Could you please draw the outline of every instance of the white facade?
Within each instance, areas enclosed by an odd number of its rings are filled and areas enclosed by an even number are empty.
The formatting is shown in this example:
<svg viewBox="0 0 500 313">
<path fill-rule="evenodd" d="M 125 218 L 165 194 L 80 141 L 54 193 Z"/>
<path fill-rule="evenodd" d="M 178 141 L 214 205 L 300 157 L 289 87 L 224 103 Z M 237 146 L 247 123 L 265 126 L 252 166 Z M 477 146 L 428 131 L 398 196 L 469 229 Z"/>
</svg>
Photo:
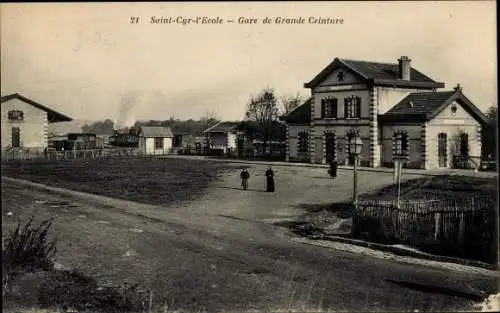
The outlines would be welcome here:
<svg viewBox="0 0 500 313">
<path fill-rule="evenodd" d="M 470 156 L 476 159 L 480 158 L 481 154 L 481 124 L 468 113 L 460 104 L 455 102 L 449 105 L 439 114 L 433 119 L 426 124 L 426 144 L 428 151 L 428 158 L 426 168 L 441 168 L 439 162 L 438 139 L 439 134 L 446 134 L 446 164 L 445 168 L 451 167 L 454 156 L 459 155 L 459 137 L 462 133 L 467 134 L 468 140 L 469 152 Z M 452 113 L 451 106 L 457 107 L 456 113 Z"/>
<path fill-rule="evenodd" d="M 20 131 L 20 147 L 25 148 L 35 148 L 43 150 L 44 148 L 48 146 L 48 127 L 47 112 L 44 111 L 18 99 L 13 99 L 1 104 L 1 109 L 2 115 L 1 122 L 2 136 L 1 134 L 2 144 L 2 149 L 12 147 L 12 129 L 18 127 Z M 22 121 L 12 121 L 8 120 L 8 112 L 12 110 L 18 110 L 22 111 L 24 116 Z"/>
<path fill-rule="evenodd" d="M 158 137 L 161 142 L 159 146 L 156 145 L 157 141 L 156 137 L 139 137 L 139 148 L 144 154 L 151 155 L 161 155 L 170 154 L 172 147 L 172 138 L 164 137 Z"/>
<path fill-rule="evenodd" d="M 237 133 L 235 132 L 229 132 L 227 133 L 208 133 L 208 138 L 210 146 L 210 150 L 211 149 L 223 150 L 225 154 L 229 149 L 235 150 L 237 146 Z"/>
</svg>

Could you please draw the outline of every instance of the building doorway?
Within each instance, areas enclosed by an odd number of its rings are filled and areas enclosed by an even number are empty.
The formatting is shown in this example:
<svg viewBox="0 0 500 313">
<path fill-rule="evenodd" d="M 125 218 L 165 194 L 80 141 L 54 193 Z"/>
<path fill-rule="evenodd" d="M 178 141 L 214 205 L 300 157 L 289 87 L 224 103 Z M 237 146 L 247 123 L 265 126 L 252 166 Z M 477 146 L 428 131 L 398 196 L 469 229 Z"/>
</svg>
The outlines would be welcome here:
<svg viewBox="0 0 500 313">
<path fill-rule="evenodd" d="M 461 133 L 459 137 L 459 152 L 461 157 L 467 157 L 469 154 L 469 141 L 468 134 L 466 133 Z"/>
<path fill-rule="evenodd" d="M 237 141 L 237 154 L 239 158 L 245 157 L 244 156 L 244 139 L 242 138 L 238 138 Z"/>
<path fill-rule="evenodd" d="M 447 141 L 447 134 L 445 133 L 441 133 L 439 134 L 438 135 L 438 166 L 441 168 L 446 168 L 448 163 Z"/>
<path fill-rule="evenodd" d="M 12 135 L 11 133 L 12 138 L 11 139 L 12 147 L 16 148 L 20 147 L 20 128 L 18 127 L 13 127 L 12 130 Z"/>
<path fill-rule="evenodd" d="M 336 154 L 336 148 L 337 144 L 336 135 L 337 134 L 328 132 L 326 133 L 325 134 L 325 145 L 326 163 L 330 163 L 332 161 L 336 160 L 337 155 Z"/>
<path fill-rule="evenodd" d="M 356 158 L 356 157 L 351 151 L 349 147 L 351 140 L 352 140 L 357 136 L 359 136 L 359 133 L 355 130 L 349 130 L 346 136 L 346 157 L 347 165 L 352 166 L 354 166 Z"/>
</svg>

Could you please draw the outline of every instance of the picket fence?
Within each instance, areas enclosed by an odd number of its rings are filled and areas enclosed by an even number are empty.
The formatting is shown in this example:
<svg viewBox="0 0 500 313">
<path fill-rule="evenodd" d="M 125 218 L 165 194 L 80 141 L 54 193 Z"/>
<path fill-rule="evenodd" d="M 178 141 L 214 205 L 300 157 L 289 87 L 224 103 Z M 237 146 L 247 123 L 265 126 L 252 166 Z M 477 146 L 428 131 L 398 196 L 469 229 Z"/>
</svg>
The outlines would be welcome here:
<svg viewBox="0 0 500 313">
<path fill-rule="evenodd" d="M 497 258 L 496 247 L 496 239 L 497 205 L 495 199 L 478 195 L 464 198 L 452 199 L 402 200 L 399 204 L 395 201 L 362 200 L 354 210 L 353 219 L 353 236 L 358 237 L 367 236 L 375 241 L 393 244 L 397 243 L 404 244 L 429 252 L 475 259 L 479 258 L 486 262 L 496 262 Z"/>
<path fill-rule="evenodd" d="M 92 159 L 116 157 L 118 158 L 129 157 L 135 157 L 143 155 L 140 150 L 136 148 L 114 148 L 112 149 L 102 149 L 80 150 L 51 151 L 27 150 L 6 150 L 2 151 L 2 161 L 40 160 L 60 160 L 83 159 Z"/>
</svg>

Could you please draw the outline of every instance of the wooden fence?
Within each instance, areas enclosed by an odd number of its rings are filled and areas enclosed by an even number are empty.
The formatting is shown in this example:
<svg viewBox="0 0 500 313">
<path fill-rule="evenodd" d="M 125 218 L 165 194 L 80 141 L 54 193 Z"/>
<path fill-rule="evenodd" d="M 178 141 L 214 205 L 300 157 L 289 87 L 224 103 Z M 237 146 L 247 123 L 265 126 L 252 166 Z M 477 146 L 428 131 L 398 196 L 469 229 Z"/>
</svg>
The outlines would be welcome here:
<svg viewBox="0 0 500 313">
<path fill-rule="evenodd" d="M 37 160 L 60 160 L 83 159 L 91 159 L 117 157 L 119 158 L 126 157 L 135 157 L 143 155 L 138 148 L 113 148 L 111 149 L 102 149 L 80 150 L 51 151 L 27 150 L 6 150 L 2 151 L 2 161 Z"/>
<path fill-rule="evenodd" d="M 497 205 L 494 198 L 474 196 L 460 199 L 434 199 L 422 201 L 415 201 L 411 200 L 401 201 L 399 207 L 395 201 L 364 200 L 358 204 L 353 215 L 353 236 L 358 237 L 368 236 L 369 240 L 392 244 L 398 243 L 408 245 L 428 252 L 467 258 L 496 263 L 497 259 Z"/>
</svg>

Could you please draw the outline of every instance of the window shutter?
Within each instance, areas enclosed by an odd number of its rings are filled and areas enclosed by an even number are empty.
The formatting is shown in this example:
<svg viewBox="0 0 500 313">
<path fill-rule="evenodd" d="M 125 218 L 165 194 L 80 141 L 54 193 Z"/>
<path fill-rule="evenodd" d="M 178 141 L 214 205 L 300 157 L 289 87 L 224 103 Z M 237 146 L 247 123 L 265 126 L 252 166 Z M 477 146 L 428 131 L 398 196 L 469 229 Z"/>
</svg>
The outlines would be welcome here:
<svg viewBox="0 0 500 313">
<path fill-rule="evenodd" d="M 349 99 L 345 98 L 347 99 L 344 99 L 344 118 L 348 118 L 349 116 L 349 101 L 350 103 Z"/>
<path fill-rule="evenodd" d="M 322 99 L 321 104 L 321 117 L 324 118 L 325 118 L 325 115 L 326 103 L 324 99 Z"/>
<path fill-rule="evenodd" d="M 355 117 L 360 118 L 361 116 L 361 99 L 360 97 L 356 97 L 356 113 Z"/>
</svg>

